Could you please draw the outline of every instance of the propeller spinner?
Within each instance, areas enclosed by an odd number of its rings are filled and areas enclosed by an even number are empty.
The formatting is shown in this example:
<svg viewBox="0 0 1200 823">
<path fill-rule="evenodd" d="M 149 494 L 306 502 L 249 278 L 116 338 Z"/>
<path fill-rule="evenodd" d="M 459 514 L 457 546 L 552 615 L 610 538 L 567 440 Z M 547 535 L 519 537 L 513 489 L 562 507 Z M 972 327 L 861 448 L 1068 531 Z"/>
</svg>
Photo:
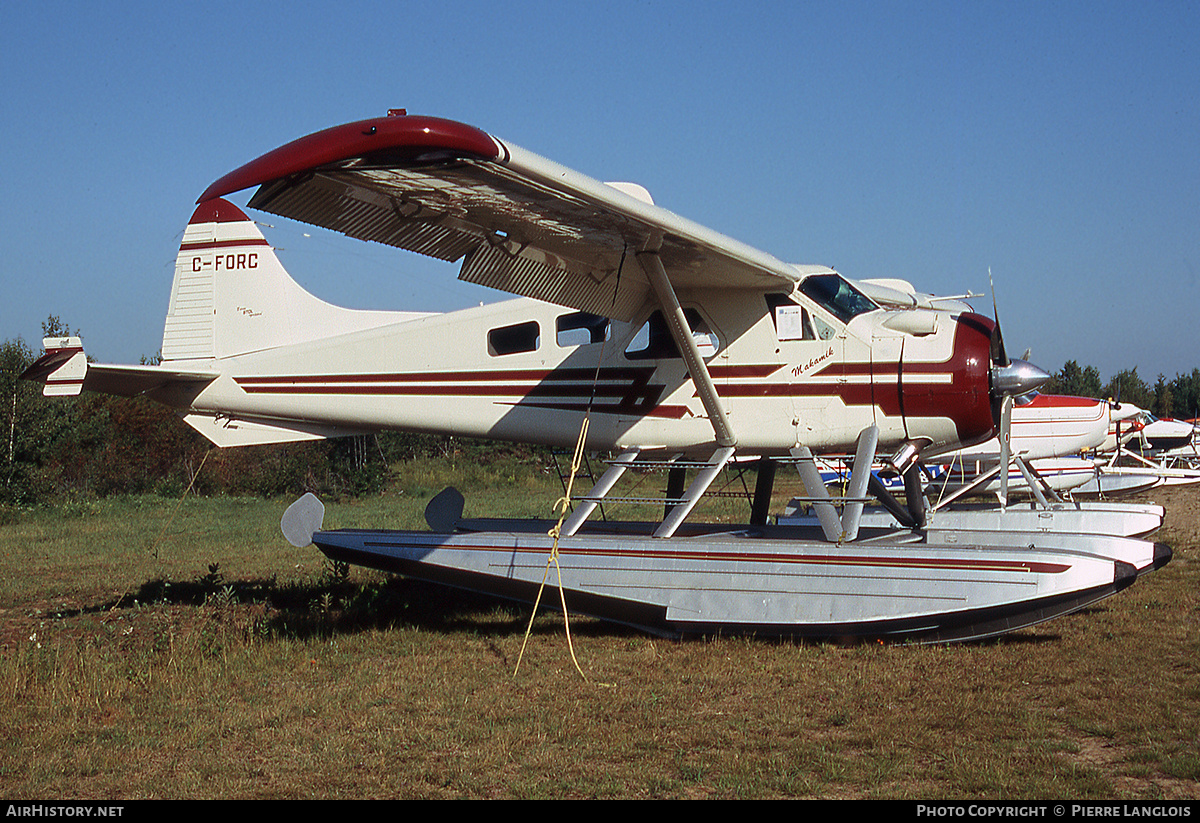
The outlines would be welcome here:
<svg viewBox="0 0 1200 823">
<path fill-rule="evenodd" d="M 1005 363 L 994 362 L 992 369 L 992 390 L 995 395 L 1007 397 L 1018 397 L 1033 391 L 1050 379 L 1051 375 L 1039 367 L 1022 359 L 1013 359 Z"/>
</svg>

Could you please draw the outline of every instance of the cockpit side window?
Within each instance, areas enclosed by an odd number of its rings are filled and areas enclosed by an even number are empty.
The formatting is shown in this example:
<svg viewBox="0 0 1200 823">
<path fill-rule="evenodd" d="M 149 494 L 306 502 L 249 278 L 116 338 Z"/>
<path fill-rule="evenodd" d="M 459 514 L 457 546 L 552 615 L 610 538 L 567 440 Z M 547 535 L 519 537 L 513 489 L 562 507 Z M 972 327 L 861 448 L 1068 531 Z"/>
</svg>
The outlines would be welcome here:
<svg viewBox="0 0 1200 823">
<path fill-rule="evenodd" d="M 788 295 L 777 293 L 769 293 L 764 296 L 774 322 L 778 341 L 798 340 L 816 340 L 814 333 L 808 310 L 792 301 Z"/>
<path fill-rule="evenodd" d="M 877 305 L 837 273 L 828 274 L 810 275 L 800 283 L 799 290 L 843 323 L 849 323 L 855 316 L 877 309 Z"/>
</svg>

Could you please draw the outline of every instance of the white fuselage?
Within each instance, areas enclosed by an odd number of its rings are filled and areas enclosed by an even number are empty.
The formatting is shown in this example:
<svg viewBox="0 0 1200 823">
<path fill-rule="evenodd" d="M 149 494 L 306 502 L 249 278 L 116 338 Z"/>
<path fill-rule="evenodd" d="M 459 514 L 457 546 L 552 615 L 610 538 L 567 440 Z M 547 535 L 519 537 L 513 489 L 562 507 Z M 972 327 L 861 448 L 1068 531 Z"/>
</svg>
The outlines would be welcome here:
<svg viewBox="0 0 1200 823">
<path fill-rule="evenodd" d="M 608 335 L 592 341 L 587 329 L 557 330 L 582 315 L 558 306 L 523 298 L 460 311 L 408 318 L 392 325 L 227 357 L 219 366 L 223 374 L 190 402 L 190 412 L 264 421 L 306 421 L 346 432 L 397 429 L 570 446 L 576 441 L 584 415 L 589 416 L 589 445 L 596 448 L 638 447 L 688 451 L 711 447 L 713 429 L 681 358 L 638 356 L 646 337 L 642 323 L 612 323 Z M 884 381 L 895 394 L 901 345 L 923 349 L 923 360 L 949 361 L 953 345 L 951 317 L 942 318 L 949 333 L 914 340 L 882 327 L 883 311 L 862 315 L 828 339 L 780 340 L 761 295 L 732 294 L 728 301 L 709 302 L 719 309 L 701 312 L 705 330 L 703 352 L 740 448 L 756 452 L 783 452 L 799 443 L 820 450 L 845 449 L 865 426 L 879 425 L 882 442 L 896 444 L 908 439 L 910 426 L 941 446 L 958 442 L 953 420 L 934 416 L 908 420 L 873 403 L 872 382 Z M 871 373 L 872 357 L 894 364 L 876 376 Z M 857 374 L 830 367 L 858 364 Z M 950 373 L 925 379 L 949 384 Z"/>
</svg>

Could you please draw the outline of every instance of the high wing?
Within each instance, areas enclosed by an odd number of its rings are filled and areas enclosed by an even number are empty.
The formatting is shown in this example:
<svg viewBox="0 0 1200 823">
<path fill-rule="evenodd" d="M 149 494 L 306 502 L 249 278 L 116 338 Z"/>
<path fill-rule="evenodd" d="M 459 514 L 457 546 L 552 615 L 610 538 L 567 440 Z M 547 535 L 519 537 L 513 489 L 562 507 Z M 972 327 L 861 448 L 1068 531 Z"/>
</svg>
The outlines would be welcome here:
<svg viewBox="0 0 1200 823">
<path fill-rule="evenodd" d="M 789 288 L 809 272 L 655 206 L 641 187 L 602 183 L 466 125 L 442 119 L 400 113 L 326 129 L 283 146 L 220 178 L 201 196 L 200 202 L 257 186 L 249 207 L 449 261 L 464 260 L 459 279 L 621 320 L 631 321 L 650 293 L 651 284 L 636 255 L 654 251 L 674 290 Z"/>
</svg>

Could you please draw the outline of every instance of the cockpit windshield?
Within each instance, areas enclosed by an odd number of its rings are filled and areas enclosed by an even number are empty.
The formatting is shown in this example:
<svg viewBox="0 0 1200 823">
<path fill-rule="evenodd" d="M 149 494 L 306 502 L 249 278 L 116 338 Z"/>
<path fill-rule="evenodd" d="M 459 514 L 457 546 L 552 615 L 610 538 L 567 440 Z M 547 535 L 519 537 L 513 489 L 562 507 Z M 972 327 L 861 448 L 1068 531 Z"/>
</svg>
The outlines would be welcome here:
<svg viewBox="0 0 1200 823">
<path fill-rule="evenodd" d="M 857 315 L 879 308 L 873 301 L 853 286 L 839 274 L 827 274 L 811 275 L 800 282 L 800 291 L 846 324 Z"/>
</svg>

